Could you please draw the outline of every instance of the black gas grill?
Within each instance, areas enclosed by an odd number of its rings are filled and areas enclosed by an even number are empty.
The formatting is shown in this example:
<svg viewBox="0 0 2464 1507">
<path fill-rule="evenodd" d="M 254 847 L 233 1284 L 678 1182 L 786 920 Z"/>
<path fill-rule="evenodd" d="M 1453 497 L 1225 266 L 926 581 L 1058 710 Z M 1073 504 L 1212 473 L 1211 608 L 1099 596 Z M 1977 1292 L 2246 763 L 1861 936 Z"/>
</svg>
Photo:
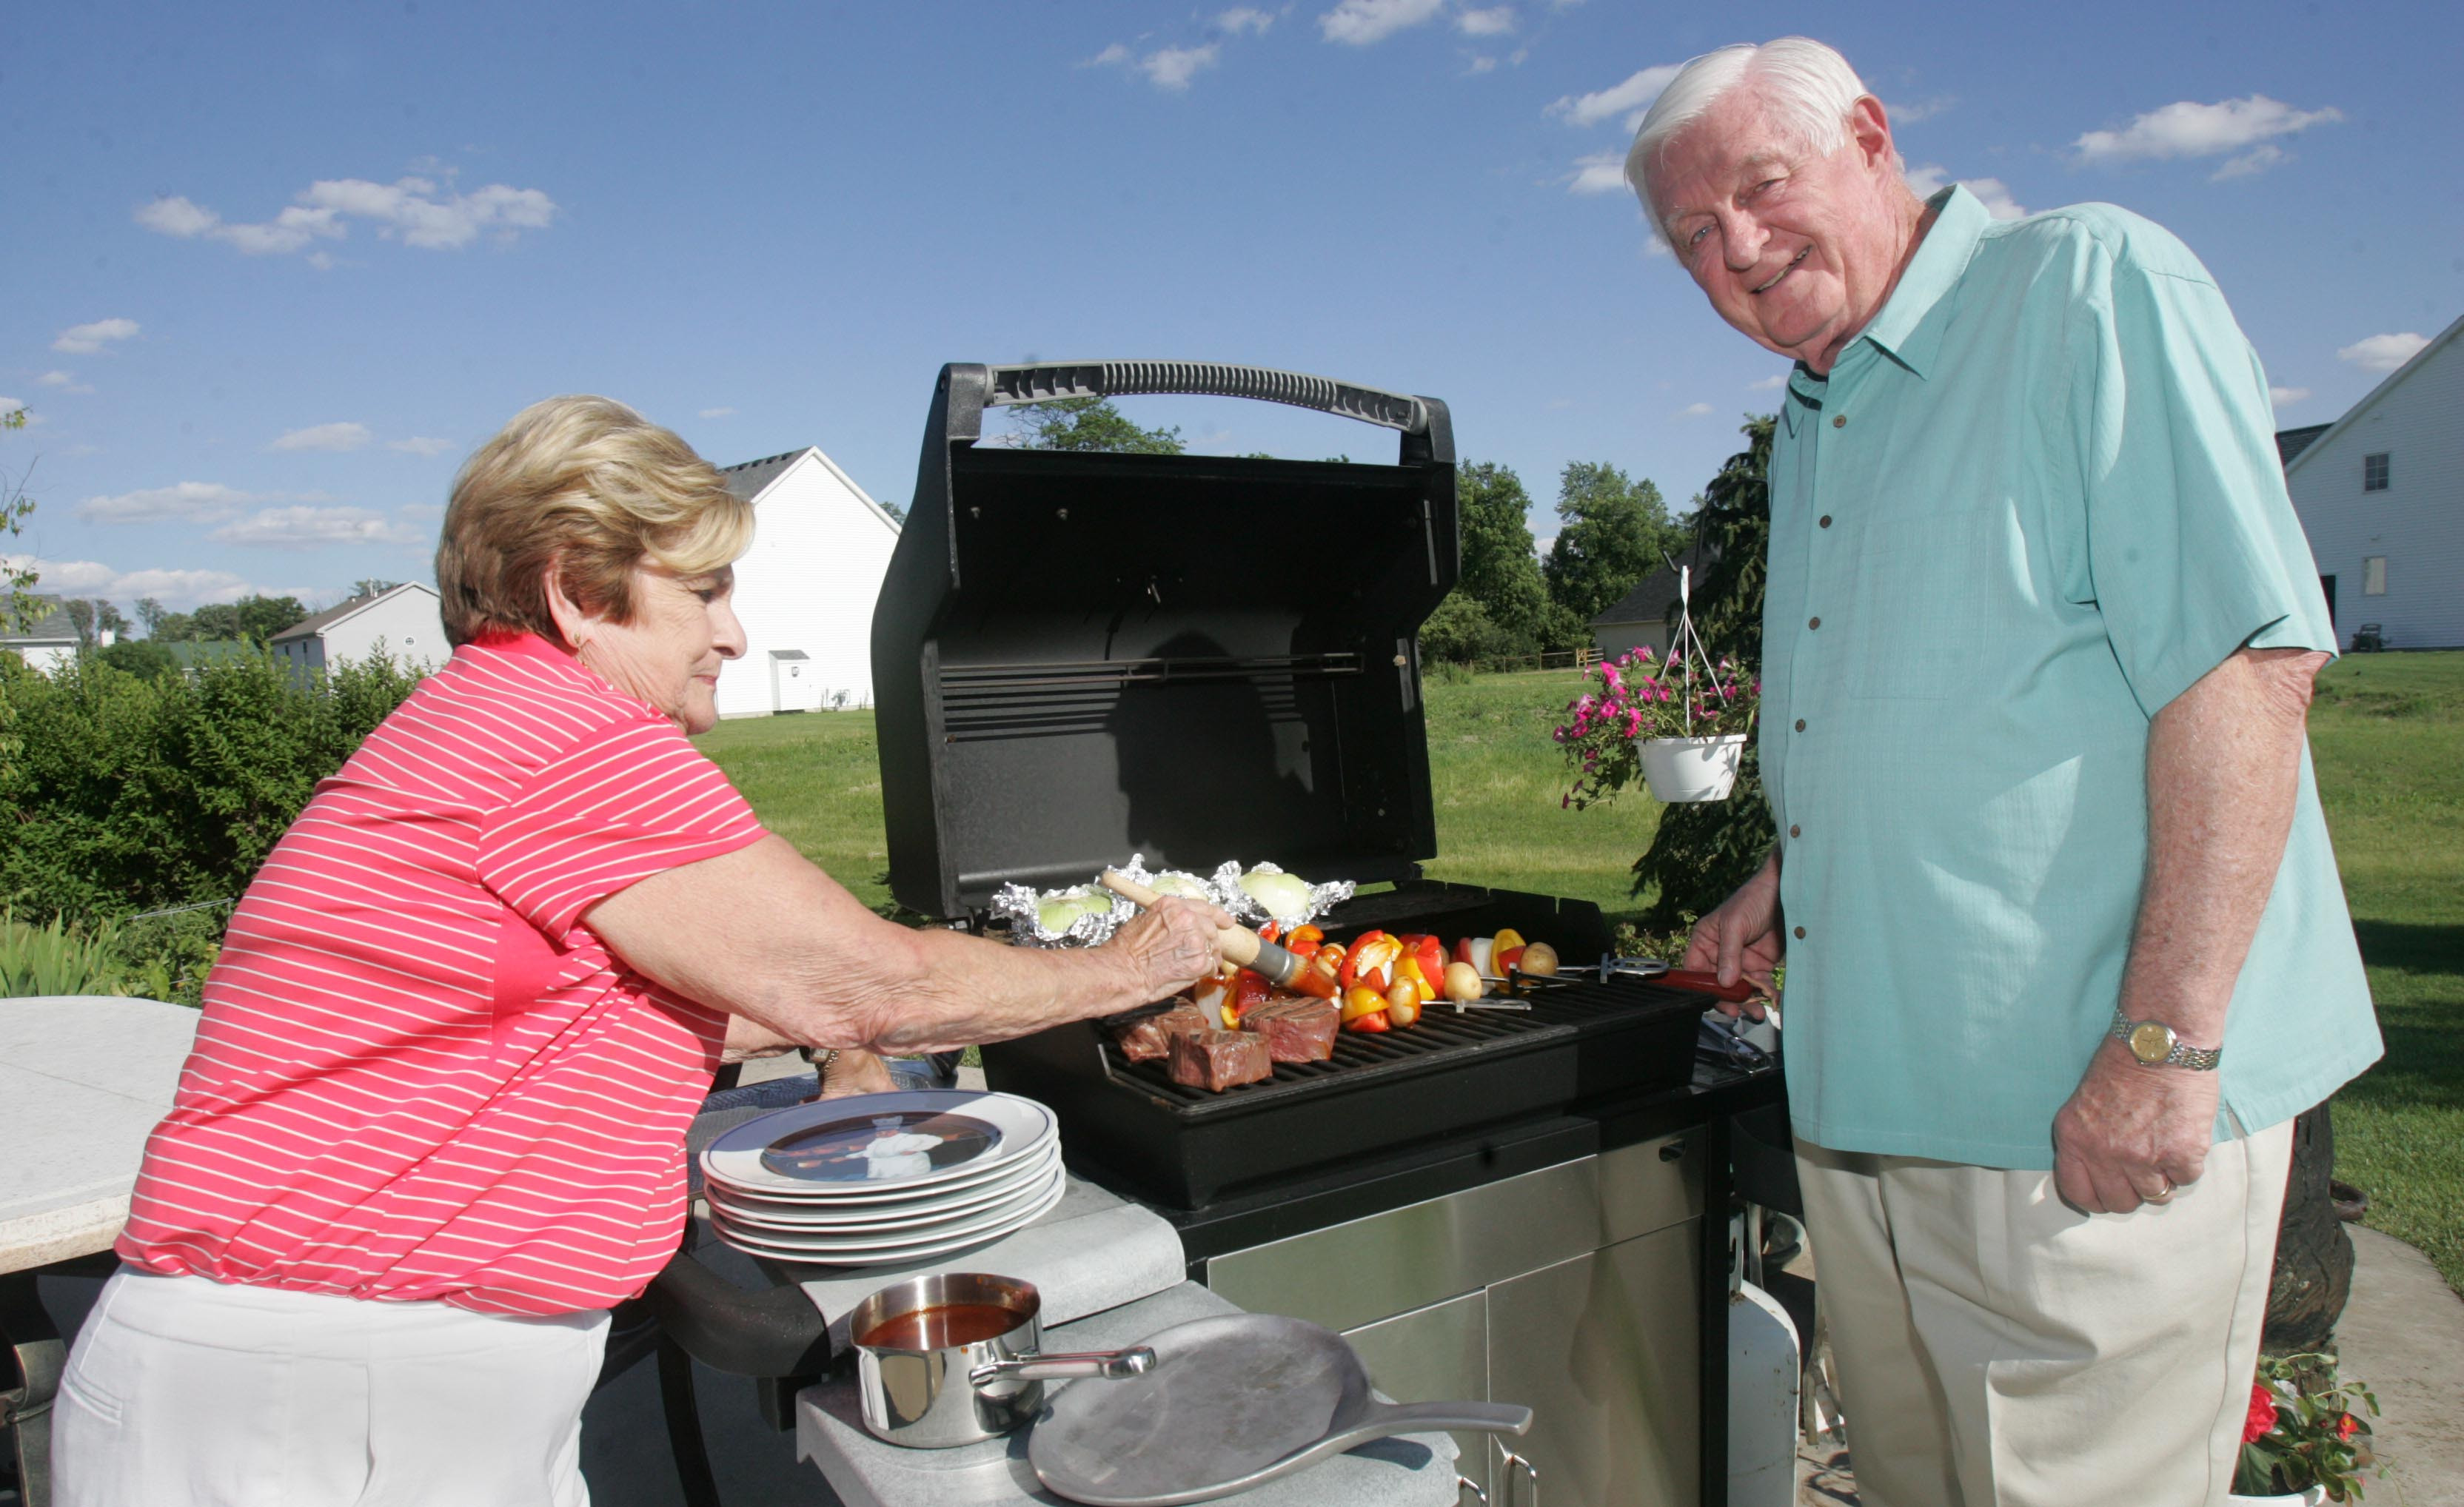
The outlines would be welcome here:
<svg viewBox="0 0 2464 1507">
<path fill-rule="evenodd" d="M 1511 928 L 1580 963 L 1611 950 L 1596 906 L 1420 879 L 1437 847 L 1415 635 L 1457 578 L 1456 467 L 1442 402 L 1253 368 L 1184 363 L 1092 363 L 1056 366 L 945 366 L 935 395 L 913 503 L 879 598 L 872 647 L 891 892 L 911 909 L 978 925 L 1000 885 L 1067 885 L 1142 852 L 1151 865 L 1205 872 L 1230 857 L 1374 886 L 1321 923 L 1337 941 L 1370 928 L 1460 938 Z M 1179 1088 L 1157 1064 L 1128 1064 L 1099 1027 L 1081 1023 L 983 1050 L 988 1081 L 1053 1105 L 1073 1165 L 1099 1168 L 1150 1199 L 1183 1209 L 1364 1155 L 1688 1080 L 1700 997 L 1627 980 L 1568 979 L 1529 985 L 1529 1013 L 1429 1011 L 1413 1030 L 1341 1037 L 1331 1062 L 1277 1066 L 1272 1080 L 1215 1094 Z M 986 407 L 1052 398 L 1165 391 L 1243 396 L 1325 409 L 1399 431 L 1396 465 L 1033 451 L 979 444 Z"/>
</svg>

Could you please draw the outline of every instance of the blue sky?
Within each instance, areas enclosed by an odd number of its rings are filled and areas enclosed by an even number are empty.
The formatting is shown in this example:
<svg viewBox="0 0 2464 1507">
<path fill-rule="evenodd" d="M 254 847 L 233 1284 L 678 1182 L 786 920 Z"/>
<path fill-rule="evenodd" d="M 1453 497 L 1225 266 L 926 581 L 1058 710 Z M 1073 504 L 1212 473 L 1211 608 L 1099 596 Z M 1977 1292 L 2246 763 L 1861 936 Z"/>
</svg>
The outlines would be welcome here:
<svg viewBox="0 0 2464 1507">
<path fill-rule="evenodd" d="M 1992 180 L 1988 198 L 2028 210 L 2101 198 L 2178 231 L 2215 272 L 2283 396 L 2280 424 L 2327 422 L 2464 309 L 2459 7 L 2428 5 L 1771 6 L 1749 13 L 1590 0 L 1300 0 L 1290 5 L 956 4 L 548 8 L 385 0 L 380 4 L 28 7 L 0 56 L 9 255 L 0 317 L 0 395 L 30 404 L 36 423 L 0 445 L 41 505 L 16 547 L 45 562 L 45 588 L 187 606 L 262 587 L 329 603 L 357 578 L 426 579 L 436 516 L 458 459 L 527 402 L 560 391 L 605 391 L 672 426 L 721 465 L 817 443 L 880 499 L 907 500 L 934 375 L 944 360 L 1150 357 L 1252 361 L 1445 398 L 1463 455 L 1512 464 L 1531 488 L 1544 538 L 1562 464 L 1602 459 L 1653 478 L 1681 504 L 1717 467 L 1781 364 L 1721 325 L 1648 233 L 1611 167 L 1663 69 L 1720 43 L 1804 32 L 1839 45 L 1892 111 L 1909 166 L 1927 182 Z M 1149 398 L 1127 405 L 1208 449 L 1385 458 L 1387 433 L 1266 404 Z"/>
</svg>

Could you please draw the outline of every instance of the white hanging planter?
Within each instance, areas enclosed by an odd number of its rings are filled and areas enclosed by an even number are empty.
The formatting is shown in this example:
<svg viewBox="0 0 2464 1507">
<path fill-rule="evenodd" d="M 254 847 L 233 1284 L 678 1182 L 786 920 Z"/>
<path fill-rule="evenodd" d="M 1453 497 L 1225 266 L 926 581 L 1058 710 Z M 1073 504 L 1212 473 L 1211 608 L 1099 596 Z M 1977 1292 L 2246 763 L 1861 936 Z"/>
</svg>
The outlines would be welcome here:
<svg viewBox="0 0 2464 1507">
<path fill-rule="evenodd" d="M 2327 1498 L 2324 1486 L 2315 1486 L 2302 1493 L 2256 1496 L 2229 1494 L 2226 1498 L 2229 1507 L 2322 1507 Z"/>
<path fill-rule="evenodd" d="M 1644 739 L 1638 744 L 1641 767 L 1652 794 L 1665 803 L 1693 803 L 1721 801 L 1728 798 L 1739 774 L 1746 734 L 1738 733 L 1709 736 Z"/>
</svg>

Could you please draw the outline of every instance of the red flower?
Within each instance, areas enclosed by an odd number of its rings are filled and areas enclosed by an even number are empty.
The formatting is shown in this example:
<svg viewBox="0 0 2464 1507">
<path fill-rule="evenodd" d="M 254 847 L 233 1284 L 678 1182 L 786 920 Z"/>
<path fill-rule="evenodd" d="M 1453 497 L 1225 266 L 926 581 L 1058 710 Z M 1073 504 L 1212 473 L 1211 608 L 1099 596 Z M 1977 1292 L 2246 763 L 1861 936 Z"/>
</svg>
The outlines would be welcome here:
<svg viewBox="0 0 2464 1507">
<path fill-rule="evenodd" d="M 2242 1436 L 2243 1444 L 2254 1442 L 2274 1430 L 2277 1423 L 2275 1396 L 2264 1384 L 2254 1383 Z"/>
<path fill-rule="evenodd" d="M 2340 1442 L 2349 1442 L 2361 1428 L 2361 1422 L 2356 1415 L 2347 1412 L 2341 1415 L 2336 1425 L 2336 1434 Z"/>
</svg>

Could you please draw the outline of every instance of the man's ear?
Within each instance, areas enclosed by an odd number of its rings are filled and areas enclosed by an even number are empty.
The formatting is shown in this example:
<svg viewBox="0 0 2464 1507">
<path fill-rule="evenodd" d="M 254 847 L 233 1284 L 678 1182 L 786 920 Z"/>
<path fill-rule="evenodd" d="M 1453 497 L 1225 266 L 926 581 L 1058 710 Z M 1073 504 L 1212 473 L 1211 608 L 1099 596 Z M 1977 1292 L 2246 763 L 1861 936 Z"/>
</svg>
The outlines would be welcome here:
<svg viewBox="0 0 2464 1507">
<path fill-rule="evenodd" d="M 562 578 L 562 555 L 552 556 L 543 568 L 543 593 L 550 616 L 566 646 L 578 652 L 587 642 L 594 627 L 602 621 L 599 615 L 585 610 L 569 595 Z"/>
<path fill-rule="evenodd" d="M 1859 98 L 1853 104 L 1846 123 L 1853 141 L 1869 165 L 1878 164 L 1897 178 L 1897 154 L 1883 104 L 1875 96 L 1867 95 Z"/>
</svg>

